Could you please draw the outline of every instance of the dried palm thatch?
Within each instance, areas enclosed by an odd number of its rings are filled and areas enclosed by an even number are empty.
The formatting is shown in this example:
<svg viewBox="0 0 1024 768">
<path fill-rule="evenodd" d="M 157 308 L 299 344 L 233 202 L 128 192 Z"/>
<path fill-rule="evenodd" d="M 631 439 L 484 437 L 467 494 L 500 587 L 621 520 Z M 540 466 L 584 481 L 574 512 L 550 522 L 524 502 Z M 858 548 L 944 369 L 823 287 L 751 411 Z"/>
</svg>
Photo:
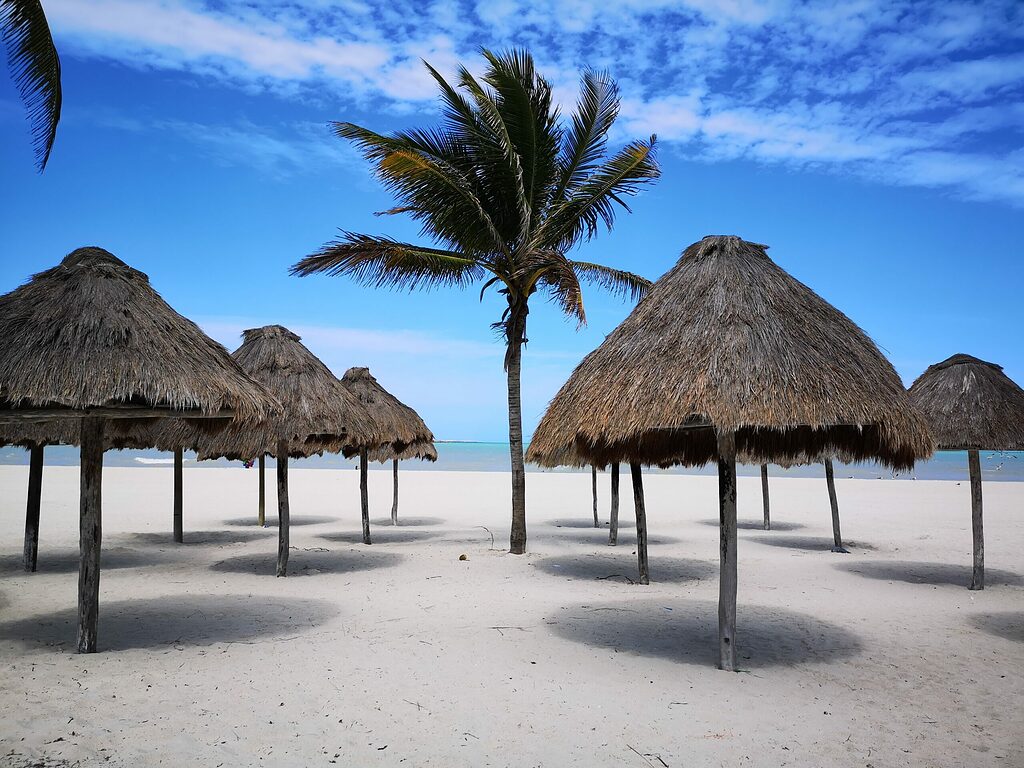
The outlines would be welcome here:
<svg viewBox="0 0 1024 768">
<path fill-rule="evenodd" d="M 1024 450 L 1024 390 L 1005 374 L 1001 366 L 964 354 L 956 354 L 942 362 L 932 365 L 911 385 L 909 392 L 912 401 L 927 417 L 939 449 Z"/>
<path fill-rule="evenodd" d="M 1003 373 L 1002 367 L 965 354 L 956 354 L 941 362 L 931 366 L 910 386 L 909 395 L 930 421 L 939 449 L 967 449 L 972 500 L 973 564 L 970 590 L 984 589 L 984 546 L 982 480 L 979 450 L 1024 450 L 1024 390 Z"/>
<path fill-rule="evenodd" d="M 580 363 L 552 402 L 537 428 L 527 458 L 539 464 L 553 464 L 568 451 L 590 463 L 630 462 L 636 511 L 641 583 L 647 583 L 646 531 L 641 464 L 702 465 L 717 459 L 719 471 L 721 568 L 719 614 L 719 666 L 724 669 L 735 669 L 736 557 L 736 456 L 756 462 L 828 459 L 838 453 L 860 459 L 874 458 L 901 469 L 932 453 L 933 445 L 925 418 L 912 405 L 895 370 L 869 338 L 853 322 L 771 261 L 765 247 L 733 236 L 709 236 L 687 248 L 677 264 L 657 281 L 625 321 Z"/>
<path fill-rule="evenodd" d="M 148 277 L 99 247 L 77 248 L 57 266 L 33 276 L 29 282 L 0 298 L 0 419 L 10 421 L 12 417 L 78 415 L 84 412 L 106 416 L 129 410 L 140 416 L 197 414 L 257 419 L 267 416 L 274 405 L 235 364 L 223 348 L 168 305 L 150 285 Z"/>
<path fill-rule="evenodd" d="M 364 543 L 371 544 L 369 524 L 367 465 L 369 461 L 393 461 L 393 491 L 392 524 L 397 525 L 398 511 L 398 460 L 406 458 L 415 458 L 436 461 L 437 455 L 433 442 L 433 435 L 420 416 L 414 410 L 397 399 L 381 386 L 366 367 L 351 367 L 340 381 L 367 409 L 378 425 L 386 442 L 375 449 L 359 446 L 347 445 L 343 449 L 347 457 L 358 453 L 360 457 L 360 487 L 362 522 Z"/>
<path fill-rule="evenodd" d="M 687 248 L 676 266 L 663 276 L 621 325 L 579 365 L 551 403 L 532 439 L 528 460 L 551 466 L 568 444 L 589 463 L 603 464 L 620 461 L 660 464 L 703 465 L 717 458 L 716 429 L 734 431 L 738 453 L 755 462 L 808 458 L 817 461 L 840 452 L 856 459 L 877 459 L 897 468 L 907 468 L 933 451 L 926 421 L 910 404 L 898 375 L 876 346 L 853 322 L 771 261 L 763 246 L 729 236 L 709 236 Z"/>
</svg>

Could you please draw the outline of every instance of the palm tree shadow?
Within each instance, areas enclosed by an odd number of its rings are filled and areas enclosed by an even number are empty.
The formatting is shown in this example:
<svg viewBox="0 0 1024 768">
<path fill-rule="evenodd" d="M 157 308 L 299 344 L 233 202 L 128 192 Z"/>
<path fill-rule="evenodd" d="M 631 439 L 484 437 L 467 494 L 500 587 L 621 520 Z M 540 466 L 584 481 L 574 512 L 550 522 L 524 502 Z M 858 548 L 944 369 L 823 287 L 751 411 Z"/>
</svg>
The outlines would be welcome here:
<svg viewBox="0 0 1024 768">
<path fill-rule="evenodd" d="M 289 526 L 298 526 L 315 525 L 339 521 L 340 518 L 332 516 L 300 515 L 289 515 Z M 228 519 L 223 521 L 223 525 L 255 528 L 259 529 L 256 516 L 255 514 L 249 517 L 236 518 Z M 279 524 L 278 518 L 268 516 L 265 518 L 266 528 L 277 528 Z"/>
<path fill-rule="evenodd" d="M 834 545 L 834 539 L 830 537 L 800 536 L 778 536 L 767 530 L 762 536 L 753 536 L 748 539 L 755 542 L 772 546 L 812 551 L 820 551 L 829 552 Z M 843 543 L 844 547 L 850 550 L 857 550 L 874 551 L 878 548 L 872 544 L 844 539 Z"/>
<path fill-rule="evenodd" d="M 37 559 L 37 574 L 28 574 L 24 571 L 22 554 L 0 556 L 0 576 L 41 575 L 50 573 L 63 574 L 78 572 L 80 565 L 80 554 L 78 550 L 65 548 L 52 550 L 41 547 Z M 169 553 L 161 550 L 155 551 L 149 550 L 143 551 L 131 548 L 114 546 L 103 548 L 101 554 L 101 570 L 133 568 L 151 566 L 173 562 L 177 559 Z"/>
<path fill-rule="evenodd" d="M 835 563 L 836 568 L 870 578 L 888 581 L 901 581 L 914 584 L 949 585 L 966 587 L 971 583 L 972 567 L 968 565 L 928 562 L 894 561 L 876 561 L 868 562 L 858 561 L 854 562 Z M 1024 576 L 1010 571 L 985 568 L 985 583 L 990 586 L 999 585 L 1019 586 L 1024 585 Z"/>
<path fill-rule="evenodd" d="M 377 527 L 371 527 L 371 541 L 375 544 L 384 544 L 409 543 L 438 537 L 440 535 L 432 531 L 423 531 L 403 529 L 393 526 L 388 525 Z M 363 544 L 362 531 L 345 531 L 320 534 L 320 538 L 335 542 L 351 544 Z"/>
<path fill-rule="evenodd" d="M 216 643 L 253 642 L 259 639 L 305 633 L 336 616 L 339 612 L 333 604 L 321 600 L 245 595 L 202 595 L 182 594 L 178 596 L 101 602 L 98 631 L 101 650 L 147 649 L 168 646 L 202 646 Z M 0 639 L 17 642 L 26 647 L 39 646 L 74 647 L 77 626 L 77 610 L 69 609 L 36 615 L 0 624 Z"/>
<path fill-rule="evenodd" d="M 637 581 L 638 575 L 638 565 L 635 553 L 613 554 L 593 554 L 576 557 L 550 557 L 532 561 L 531 565 L 548 574 L 571 579 L 616 581 L 624 584 Z M 649 563 L 651 583 L 671 583 L 675 584 L 701 580 L 715 575 L 717 568 L 711 564 L 703 561 L 669 557 L 653 557 Z"/>
<path fill-rule="evenodd" d="M 387 552 L 374 552 L 363 550 L 331 550 L 316 548 L 309 551 L 297 550 L 289 553 L 288 576 L 311 576 L 336 573 L 352 573 L 396 566 L 405 558 L 401 555 Z M 211 570 L 226 573 L 251 574 L 276 577 L 276 555 L 269 552 L 264 555 L 242 555 L 218 561 L 209 566 Z"/>
<path fill-rule="evenodd" d="M 1006 611 L 1008 612 L 1000 612 L 973 614 L 969 616 L 969 621 L 976 627 L 990 634 L 1020 643 L 1024 643 L 1024 612 Z"/>
<path fill-rule="evenodd" d="M 635 655 L 656 657 L 687 664 L 712 666 L 718 655 L 717 604 L 709 601 L 631 599 L 615 603 L 594 604 L 577 608 L 568 608 L 550 625 L 553 632 L 566 639 L 591 646 Z M 737 658 L 739 667 L 747 669 L 810 663 L 832 663 L 855 655 L 862 650 L 862 642 L 856 634 L 847 629 L 805 614 L 779 608 L 740 605 L 737 619 Z"/>
<path fill-rule="evenodd" d="M 766 531 L 763 526 L 763 520 L 737 520 L 737 529 L 742 530 L 756 530 L 767 534 L 776 531 L 782 532 L 787 531 L 793 531 L 805 528 L 805 525 L 797 523 L 782 521 L 772 521 L 770 531 Z M 719 527 L 720 523 L 719 519 L 708 519 L 699 521 L 703 525 Z"/>
</svg>

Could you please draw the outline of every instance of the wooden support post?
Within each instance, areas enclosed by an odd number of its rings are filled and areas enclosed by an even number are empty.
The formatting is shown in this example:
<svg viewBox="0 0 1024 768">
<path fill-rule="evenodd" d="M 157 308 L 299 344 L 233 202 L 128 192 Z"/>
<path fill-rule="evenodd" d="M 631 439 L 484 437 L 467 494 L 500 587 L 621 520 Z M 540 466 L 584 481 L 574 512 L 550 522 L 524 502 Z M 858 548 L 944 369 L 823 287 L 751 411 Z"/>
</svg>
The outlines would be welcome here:
<svg viewBox="0 0 1024 768">
<path fill-rule="evenodd" d="M 360 492 L 363 540 L 364 544 L 371 545 L 369 519 L 368 488 L 368 452 L 365 448 L 360 451 Z"/>
<path fill-rule="evenodd" d="M 290 515 L 288 483 L 288 441 L 279 439 L 277 447 L 276 464 L 278 503 L 279 533 L 279 546 L 276 576 L 281 577 L 286 577 L 290 545 Z"/>
<path fill-rule="evenodd" d="M 258 526 L 265 527 L 266 494 L 265 491 L 265 454 L 260 454 L 258 462 L 259 485 L 258 496 Z"/>
<path fill-rule="evenodd" d="M 598 511 L 598 500 L 597 477 L 597 467 L 592 464 L 592 502 L 594 526 L 596 528 L 600 527 Z"/>
<path fill-rule="evenodd" d="M 735 639 L 737 580 L 737 513 L 735 432 L 725 431 L 717 434 L 720 508 L 720 585 L 719 608 L 719 668 L 728 671 L 735 671 Z"/>
<path fill-rule="evenodd" d="M 398 519 L 399 487 L 399 461 L 397 458 L 393 460 L 393 504 L 391 514 L 392 525 L 398 525 Z"/>
<path fill-rule="evenodd" d="M 639 584 L 644 585 L 650 584 L 647 548 L 647 529 L 641 467 L 640 463 L 631 463 L 631 477 L 633 489 L 637 532 L 637 549 L 639 576 Z"/>
<path fill-rule="evenodd" d="M 831 459 L 826 459 L 824 463 L 829 497 L 831 509 L 834 541 L 834 545 L 830 551 L 845 554 L 850 552 L 843 545 L 841 536 L 839 511 L 834 478 L 834 469 Z"/>
<path fill-rule="evenodd" d="M 761 464 L 761 478 L 763 502 L 763 530 L 771 530 L 770 513 L 769 478 L 768 477 L 768 468 L 767 464 Z"/>
<path fill-rule="evenodd" d="M 183 449 L 177 448 L 174 452 L 173 487 L 173 532 L 174 542 L 183 543 Z"/>
<path fill-rule="evenodd" d="M 620 466 L 618 462 L 611 464 L 611 498 L 610 515 L 609 538 L 609 545 L 615 546 L 617 543 L 619 504 Z"/>
<path fill-rule="evenodd" d="M 94 653 L 97 649 L 101 541 L 102 537 L 101 491 L 104 444 L 104 419 L 87 416 L 81 420 L 80 452 L 80 564 L 78 595 L 78 634 L 77 647 L 79 653 Z"/>
<path fill-rule="evenodd" d="M 974 590 L 984 590 L 984 547 L 982 481 L 979 450 L 973 449 L 968 451 L 972 509 L 973 551 L 973 566 L 971 583 L 969 589 Z"/>
<path fill-rule="evenodd" d="M 37 561 L 43 466 L 44 460 L 44 446 L 33 444 L 30 449 L 30 466 L 27 499 L 24 546 L 24 567 L 27 572 L 35 572 L 37 567 Z"/>
</svg>

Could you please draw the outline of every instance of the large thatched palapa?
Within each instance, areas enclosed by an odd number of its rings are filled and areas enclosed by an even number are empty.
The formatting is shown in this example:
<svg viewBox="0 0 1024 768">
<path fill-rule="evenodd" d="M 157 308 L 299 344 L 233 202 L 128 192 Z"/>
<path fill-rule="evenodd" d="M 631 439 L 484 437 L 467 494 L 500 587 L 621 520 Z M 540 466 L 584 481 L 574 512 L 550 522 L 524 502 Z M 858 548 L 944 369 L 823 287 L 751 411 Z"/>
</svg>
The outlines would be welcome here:
<svg viewBox="0 0 1024 768">
<path fill-rule="evenodd" d="M 380 429 L 365 407 L 343 386 L 326 365 L 303 345 L 299 336 L 279 324 L 243 331 L 243 344 L 231 355 L 246 373 L 266 387 L 282 403 L 283 417 L 273 420 L 239 421 L 216 435 L 207 437 L 191 434 L 186 425 L 176 425 L 159 437 L 158 447 L 182 446 L 194 449 L 200 459 L 227 458 L 260 461 L 260 517 L 264 514 L 265 500 L 263 488 L 264 456 L 271 455 L 277 460 L 279 543 L 277 576 L 286 576 L 289 546 L 288 459 L 341 450 L 345 447 L 377 448 L 384 442 Z"/>
<path fill-rule="evenodd" d="M 736 591 L 736 454 L 759 461 L 821 459 L 840 454 L 906 468 L 933 451 L 926 421 L 910 403 L 898 375 L 876 346 L 853 322 L 771 261 L 764 246 L 729 236 L 713 236 L 687 247 L 677 265 L 662 277 L 622 324 L 585 358 L 552 401 L 534 435 L 527 458 L 550 466 L 567 445 L 591 463 L 630 462 L 638 522 L 638 553 L 646 566 L 641 464 L 696 464 L 719 462 L 721 565 L 719 617 L 720 667 L 733 670 Z"/>
<path fill-rule="evenodd" d="M 360 457 L 360 489 L 362 522 L 364 543 L 370 544 L 368 488 L 367 465 L 369 461 L 393 461 L 393 490 L 392 523 L 397 525 L 398 503 L 398 460 L 414 458 L 436 462 L 437 457 L 433 434 L 415 410 L 403 403 L 381 386 L 366 367 L 351 367 L 340 380 L 346 388 L 368 411 L 378 426 L 379 433 L 387 442 L 372 450 L 364 446 L 351 445 L 344 450 L 350 456 L 358 453 Z"/>
<path fill-rule="evenodd" d="M 965 354 L 957 354 L 929 367 L 912 385 L 909 391 L 911 399 L 922 410 L 929 421 L 939 449 L 954 450 L 967 450 L 972 497 L 973 553 L 973 569 L 970 590 L 984 589 L 984 550 L 982 484 L 979 450 L 1024 450 L 1024 390 L 1004 373 L 1002 367 Z"/>
<path fill-rule="evenodd" d="M 198 419 L 195 424 L 217 430 L 225 418 L 265 419 L 278 405 L 236 365 L 224 348 L 205 335 L 195 324 L 175 312 L 151 287 L 146 275 L 133 269 L 103 249 L 92 247 L 74 250 L 58 266 L 35 275 L 29 282 L 0 298 L 0 422 L 16 424 L 72 417 L 80 421 L 81 471 L 81 507 L 78 650 L 86 653 L 96 651 L 101 533 L 100 488 L 105 425 L 110 419 L 174 417 Z"/>
</svg>

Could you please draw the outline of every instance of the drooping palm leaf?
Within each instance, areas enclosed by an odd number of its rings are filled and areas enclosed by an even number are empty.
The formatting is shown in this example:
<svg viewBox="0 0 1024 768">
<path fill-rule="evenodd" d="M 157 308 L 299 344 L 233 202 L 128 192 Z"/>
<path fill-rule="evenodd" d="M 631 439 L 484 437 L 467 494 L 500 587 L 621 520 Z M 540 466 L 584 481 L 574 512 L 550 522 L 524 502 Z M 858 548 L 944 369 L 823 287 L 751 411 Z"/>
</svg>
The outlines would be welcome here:
<svg viewBox="0 0 1024 768">
<path fill-rule="evenodd" d="M 7 50 L 9 67 L 28 113 L 37 165 L 40 171 L 44 171 L 53 147 L 61 111 L 62 100 L 60 62 L 41 3 L 37 0 L 0 0 L 0 31 Z"/>
<path fill-rule="evenodd" d="M 576 275 L 584 280 L 598 285 L 614 295 L 636 302 L 644 297 L 652 285 L 651 281 L 633 273 L 593 263 L 573 260 L 570 263 Z"/>
</svg>

